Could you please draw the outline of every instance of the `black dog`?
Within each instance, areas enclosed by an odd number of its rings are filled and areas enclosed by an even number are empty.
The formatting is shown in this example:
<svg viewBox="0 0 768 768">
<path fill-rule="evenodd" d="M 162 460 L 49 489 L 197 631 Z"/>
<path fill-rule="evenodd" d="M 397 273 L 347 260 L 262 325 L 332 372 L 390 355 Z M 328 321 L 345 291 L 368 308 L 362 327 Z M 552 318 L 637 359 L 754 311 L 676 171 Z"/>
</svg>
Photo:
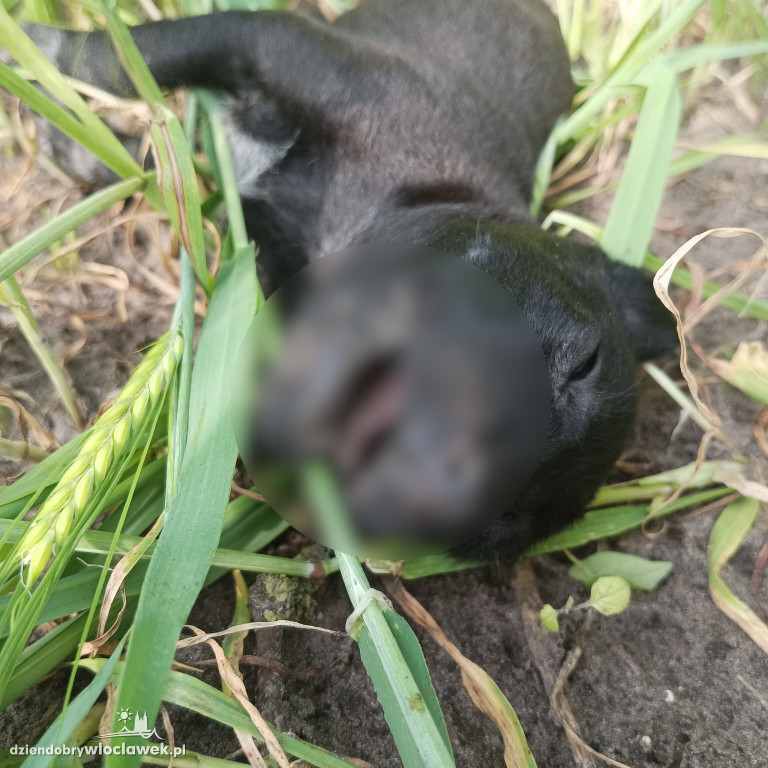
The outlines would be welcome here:
<svg viewBox="0 0 768 768">
<path fill-rule="evenodd" d="M 142 25 L 132 33 L 161 88 L 208 87 L 230 97 L 232 146 L 249 232 L 259 246 L 258 271 L 265 293 L 270 293 L 305 264 L 349 246 L 366 242 L 400 242 L 430 245 L 472 261 L 508 290 L 525 312 L 544 350 L 551 384 L 550 420 L 543 456 L 526 489 L 505 516 L 459 550 L 467 557 L 516 556 L 533 542 L 562 528 L 578 517 L 619 454 L 636 413 L 636 364 L 675 347 L 674 327 L 643 273 L 609 261 L 601 250 L 541 232 L 528 212 L 535 161 L 557 117 L 568 109 L 573 93 L 567 56 L 554 16 L 534 0 L 364 0 L 334 23 L 289 12 L 229 13 Z M 112 91 L 127 94 L 132 90 L 104 33 L 85 34 L 34 27 L 29 33 L 61 70 Z M 352 381 L 363 382 L 355 400 L 357 410 L 376 409 L 387 379 L 399 375 L 396 356 L 380 366 L 365 348 L 332 372 L 337 392 L 348 392 Z M 376 429 L 377 450 L 350 470 L 345 482 L 375 475 L 398 448 L 403 410 L 394 409 Z M 409 509 L 409 482 L 442 456 L 445 446 L 433 439 L 390 486 L 390 501 Z M 481 462 L 494 466 L 496 482 L 503 463 L 473 424 L 445 411 L 445 434 L 476 429 Z M 312 430 L 311 413 L 305 421 L 287 419 L 273 453 L 300 449 Z M 451 483 L 428 488 L 420 504 L 436 511 L 452 509 Z M 465 358 L 488 378 L 503 375 L 481 351 Z M 360 415 L 347 413 L 334 423 L 341 433 Z M 467 493 L 470 506 L 483 498 L 483 487 Z M 434 348 L 437 358 L 451 348 L 451 338 Z M 311 359 L 297 373 L 312 382 Z M 292 410 L 276 393 L 275 410 Z M 315 339 L 320 353 L 333 340 Z M 470 330 L 481 339 L 484 323 Z M 333 287 L 326 287 L 328 303 L 334 301 Z M 365 312 L 367 298 L 360 296 L 359 311 Z M 440 468 L 450 476 L 448 458 Z"/>
</svg>

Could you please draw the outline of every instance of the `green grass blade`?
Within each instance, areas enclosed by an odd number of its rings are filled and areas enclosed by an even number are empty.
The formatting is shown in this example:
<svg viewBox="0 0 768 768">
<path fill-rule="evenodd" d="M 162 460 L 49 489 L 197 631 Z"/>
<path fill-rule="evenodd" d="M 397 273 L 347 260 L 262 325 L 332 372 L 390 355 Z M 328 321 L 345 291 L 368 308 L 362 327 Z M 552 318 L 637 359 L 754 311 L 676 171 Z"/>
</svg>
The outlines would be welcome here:
<svg viewBox="0 0 768 768">
<path fill-rule="evenodd" d="M 4 709 L 68 657 L 76 647 L 85 624 L 85 616 L 81 615 L 64 621 L 37 641 L 28 645 L 25 649 L 9 683 L 0 696 L 0 709 Z"/>
<path fill-rule="evenodd" d="M 530 207 L 531 214 L 536 215 L 540 211 L 546 196 L 549 186 L 553 167 L 558 147 L 558 143 L 556 130 L 553 129 L 538 157 L 534 177 L 534 183 Z"/>
<path fill-rule="evenodd" d="M 411 628 L 401 616 L 390 610 L 380 610 L 389 634 L 394 641 L 392 650 L 397 649 L 402 657 L 414 681 L 416 692 L 407 700 L 410 712 L 394 706 L 394 699 L 398 694 L 397 685 L 392 683 L 393 671 L 385 669 L 391 662 L 382 654 L 383 640 L 389 641 L 388 636 L 377 638 L 377 620 L 363 625 L 357 637 L 361 656 L 369 676 L 373 682 L 394 737 L 404 766 L 425 766 L 454 765 L 452 751 L 445 724 L 420 645 Z M 436 730 L 442 742 L 438 749 L 428 751 L 424 743 L 426 734 L 424 726 L 419 724 L 420 718 L 435 725 L 428 730 Z"/>
<path fill-rule="evenodd" d="M 143 171 L 116 137 L 89 107 L 73 87 L 68 79 L 57 70 L 45 57 L 7 12 L 4 5 L 0 2 L 0 47 L 4 47 L 22 67 L 30 71 L 39 82 L 63 104 L 73 112 L 76 119 L 90 135 L 86 147 L 92 151 L 110 168 L 121 177 L 141 176 Z"/>
<path fill-rule="evenodd" d="M 722 569 L 739 549 L 747 535 L 754 525 L 761 510 L 761 503 L 754 499 L 742 497 L 731 503 L 722 511 L 711 532 L 708 551 L 709 581 L 712 599 L 721 611 L 738 625 L 764 651 L 768 654 L 768 627 L 752 609 L 734 595 L 721 576 Z"/>
<path fill-rule="evenodd" d="M 101 6 L 106 22 L 107 30 L 119 59 L 120 63 L 133 84 L 139 97 L 155 108 L 165 104 L 163 95 L 131 36 L 127 25 L 118 17 L 116 0 L 102 0 Z"/>
<path fill-rule="evenodd" d="M 84 568 L 78 572 L 60 579 L 54 587 L 38 618 L 40 624 L 62 618 L 84 610 L 90 605 L 99 580 L 100 570 L 93 568 Z M 124 584 L 127 597 L 136 596 L 140 591 L 146 567 L 143 563 L 130 573 Z M 5 610 L 10 602 L 10 596 L 1 596 L 0 601 L 0 611 Z"/>
<path fill-rule="evenodd" d="M 469 569 L 477 568 L 479 564 L 466 560 L 452 557 L 447 554 L 439 554 L 420 557 L 402 564 L 402 568 L 398 575 L 407 580 L 423 578 L 429 576 L 456 572 Z M 375 573 L 391 573 L 391 564 L 387 561 L 367 561 L 368 569 Z"/>
<path fill-rule="evenodd" d="M 62 623 L 38 640 L 25 648 L 11 680 L 0 697 L 0 709 L 3 709 L 38 682 L 47 674 L 72 657 L 80 641 L 87 617 L 82 614 Z M 113 638 L 117 640 L 121 638 L 134 615 L 134 607 L 129 603 L 123 618 L 123 623 Z M 89 631 L 96 630 L 95 620 Z M 109 620 L 115 619 L 113 613 Z"/>
<path fill-rule="evenodd" d="M 610 257 L 632 266 L 641 266 L 651 238 L 653 227 L 664 192 L 673 151 L 682 113 L 681 97 L 675 74 L 671 69 L 658 65 L 647 68 L 645 75 L 647 86 L 646 94 L 625 167 L 605 228 L 601 244 Z"/>
<path fill-rule="evenodd" d="M 215 286 L 210 307 L 203 328 L 193 371 L 190 401 L 190 430 L 177 493 L 167 511 L 164 529 L 149 566 L 139 603 L 134 633 L 126 658 L 126 670 L 118 694 L 118 708 L 147 711 L 151 720 L 157 715 L 179 633 L 202 586 L 214 555 L 227 505 L 237 451 L 230 421 L 229 386 L 231 374 L 243 337 L 255 311 L 256 281 L 253 249 L 245 249 L 225 263 Z M 122 758 L 110 756 L 106 765 L 137 765 L 136 755 Z"/>
<path fill-rule="evenodd" d="M 186 750 L 185 755 L 167 756 L 168 757 L 147 755 L 142 756 L 142 764 L 146 765 L 167 766 L 175 768 L 241 768 L 243 763 L 231 760 L 213 757 L 212 756 L 194 752 L 190 750 Z"/>
<path fill-rule="evenodd" d="M 49 121 L 65 134 L 86 148 L 115 170 L 115 166 L 125 173 L 121 176 L 128 177 L 139 175 L 140 171 L 126 166 L 104 149 L 98 138 L 88 128 L 69 112 L 56 103 L 4 63 L 0 63 L 0 86 L 18 97 L 37 113 Z"/>
<path fill-rule="evenodd" d="M 126 26 L 119 18 L 114 0 L 104 0 L 103 5 L 108 31 L 123 67 L 129 76 L 138 93 L 152 108 L 153 120 L 151 128 L 152 142 L 157 162 L 158 178 L 168 212 L 182 244 L 192 259 L 198 278 L 206 293 L 210 294 L 214 281 L 207 269 L 199 189 L 188 138 L 178 119 L 166 106 L 163 95 Z"/>
<path fill-rule="evenodd" d="M 49 452 L 31 443 L 21 440 L 11 440 L 0 437 L 0 459 L 15 462 L 23 462 L 28 461 L 34 463 L 39 463 L 50 455 Z"/>
<path fill-rule="evenodd" d="M 615 97 L 624 91 L 651 59 L 658 52 L 685 26 L 706 0 L 683 0 L 672 11 L 659 28 L 638 42 L 603 85 L 580 107 L 567 118 L 556 130 L 558 144 L 578 137 Z"/>
<path fill-rule="evenodd" d="M 0 254 L 0 282 L 5 281 L 37 255 L 85 222 L 117 203 L 144 189 L 147 183 L 147 177 L 138 177 L 116 183 L 86 198 L 65 212 L 57 216 Z"/>
<path fill-rule="evenodd" d="M 221 104 L 214 94 L 206 91 L 198 91 L 197 96 L 204 107 L 210 127 L 211 148 L 215 154 L 212 163 L 213 168 L 218 169 L 218 182 L 225 199 L 229 220 L 229 229 L 236 251 L 248 247 L 248 238 L 233 166 L 227 140 L 227 136 Z M 264 301 L 259 288 L 258 309 Z"/>
<path fill-rule="evenodd" d="M 747 316 L 764 321 L 768 321 L 768 301 L 758 299 L 739 293 L 733 293 L 723 298 L 720 303 L 721 306 L 737 313 L 742 313 Z M 689 291 L 693 289 L 693 279 L 689 270 L 677 268 L 673 272 L 671 282 L 677 286 Z M 663 265 L 665 261 L 647 252 L 643 261 L 643 266 L 655 272 Z M 702 285 L 702 293 L 707 299 L 722 288 L 715 283 L 707 281 Z"/>
<path fill-rule="evenodd" d="M 191 386 L 194 352 L 196 286 L 195 285 L 195 271 L 188 254 L 182 245 L 180 257 L 180 289 L 174 322 L 177 322 L 184 341 L 184 349 L 173 390 L 171 406 L 169 413 L 169 438 L 167 464 L 167 478 L 165 492 L 166 508 L 170 504 L 177 491 L 177 480 L 181 473 L 189 429 L 189 401 Z M 185 114 L 185 135 L 189 149 L 194 147 L 198 112 L 196 96 L 189 94 Z"/>
<path fill-rule="evenodd" d="M 648 27 L 653 18 L 663 6 L 665 0 L 644 0 L 642 4 L 638 3 L 629 14 L 631 21 L 631 26 L 635 33 L 632 38 L 626 41 L 623 35 L 618 35 L 608 58 L 608 62 L 616 62 L 609 73 L 609 75 L 617 70 L 646 38 Z"/>
<path fill-rule="evenodd" d="M 762 405 L 768 405 L 768 352 L 761 341 L 741 342 L 730 360 L 724 360 L 717 358 L 711 358 L 708 365 L 725 381 Z"/>
<path fill-rule="evenodd" d="M 207 269 L 201 207 L 197 178 L 192 159 L 182 128 L 177 118 L 166 108 L 156 108 L 157 119 L 151 127 L 152 145 L 157 161 L 158 179 L 171 220 L 187 253 L 192 259 L 198 278 L 209 295 L 214 281 Z"/>
<path fill-rule="evenodd" d="M 163 676 L 164 683 L 161 694 L 163 700 L 192 711 L 236 729 L 244 731 L 259 739 L 261 735 L 241 705 L 220 690 L 189 675 L 171 670 L 167 675 Z M 318 768 L 355 768 L 352 764 L 318 747 L 273 729 L 278 741 L 287 753 Z M 81 667 L 97 672 L 104 664 L 103 659 L 93 659 L 81 662 Z M 114 682 L 122 683 L 127 673 L 127 662 L 119 662 Z"/>
<path fill-rule="evenodd" d="M 566 549 L 575 549 L 591 542 L 616 536 L 639 527 L 653 509 L 650 505 L 627 505 L 590 510 L 570 528 L 539 543 L 527 550 L 524 556 L 530 557 L 562 551 Z M 404 563 L 400 575 L 405 579 L 414 579 L 444 573 L 478 567 L 478 564 L 468 563 L 443 554 L 415 559 Z M 684 496 L 663 508 L 657 515 L 664 516 L 689 508 L 703 505 L 732 494 L 732 489 L 719 487 L 714 489 Z M 380 563 L 377 572 L 390 572 Z"/>
<path fill-rule="evenodd" d="M 107 684 L 114 671 L 121 654 L 125 639 L 124 637 L 118 644 L 110 657 L 91 681 L 56 719 L 37 742 L 36 746 L 41 749 L 59 746 L 65 744 L 78 724 L 83 720 L 95 703 Z M 54 755 L 42 753 L 28 756 L 23 764 L 23 768 L 46 768 L 54 759 Z"/>
<path fill-rule="evenodd" d="M 348 622 L 348 631 L 359 645 L 362 660 L 372 681 L 405 768 L 436 768 L 455 766 L 453 756 L 444 721 L 424 658 L 415 636 L 405 620 L 393 611 L 382 594 L 371 589 L 357 557 L 336 551 L 336 556 L 354 611 Z M 326 530 L 333 530 L 347 523 L 346 511 L 332 475 L 322 464 L 310 464 L 304 470 L 302 479 L 307 501 L 317 512 L 317 516 Z M 342 539 L 352 539 L 347 534 L 341 534 Z"/>
<path fill-rule="evenodd" d="M 222 548 L 214 548 L 209 558 L 210 566 L 228 570 L 237 569 L 248 572 L 272 573 L 309 578 L 321 578 L 336 569 L 332 561 L 325 561 L 327 565 L 322 565 L 317 561 L 305 561 Z M 88 530 L 80 536 L 74 548 L 77 553 L 106 554 L 109 550 L 114 537 L 112 533 L 98 530 Z M 7 542 L 12 543 L 19 541 L 29 526 L 29 523 L 0 520 L 0 535 L 7 535 Z M 117 538 L 115 553 L 120 556 L 126 554 L 141 542 L 143 537 L 122 535 Z M 152 559 L 160 547 L 159 543 L 149 547 L 144 557 Z M 167 522 L 165 528 L 167 533 Z"/>
<path fill-rule="evenodd" d="M 670 52 L 660 57 L 659 61 L 674 71 L 680 73 L 712 61 L 757 56 L 768 54 L 768 41 L 748 41 L 728 44 L 714 45 L 703 44 Z"/>
<path fill-rule="evenodd" d="M 265 504 L 254 501 L 245 497 L 241 497 L 230 503 L 225 516 L 224 526 L 217 553 L 214 557 L 213 565 L 206 579 L 206 584 L 216 580 L 230 569 L 218 567 L 217 563 L 223 549 L 236 550 L 241 553 L 258 552 L 291 526 Z M 320 578 L 336 570 L 335 561 L 330 560 L 323 565 L 313 567 L 313 576 Z"/>
<path fill-rule="evenodd" d="M 649 505 L 606 508 L 588 511 L 583 518 L 570 528 L 535 545 L 526 552 L 526 556 L 531 556 L 550 553 L 567 549 L 574 549 L 590 542 L 614 536 L 639 527 L 653 509 Z M 657 515 L 665 516 L 681 510 L 705 504 L 733 493 L 729 488 L 717 488 L 711 490 L 685 496 L 666 506 Z"/>
<path fill-rule="evenodd" d="M 690 154 L 697 158 L 703 156 L 719 157 L 724 155 L 728 156 L 743 157 L 763 160 L 768 159 L 768 142 L 755 140 L 751 141 L 734 141 L 737 137 L 727 137 L 726 139 L 710 143 L 697 146 Z"/>
</svg>

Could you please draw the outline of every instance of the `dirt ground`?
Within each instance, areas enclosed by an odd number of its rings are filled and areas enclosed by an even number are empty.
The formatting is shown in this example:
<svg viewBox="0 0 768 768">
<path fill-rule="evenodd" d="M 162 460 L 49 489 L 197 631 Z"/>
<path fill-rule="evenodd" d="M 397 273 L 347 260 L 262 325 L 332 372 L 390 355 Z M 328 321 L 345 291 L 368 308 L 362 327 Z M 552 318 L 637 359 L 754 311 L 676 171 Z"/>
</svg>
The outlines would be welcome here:
<svg viewBox="0 0 768 768">
<path fill-rule="evenodd" d="M 653 539 L 637 531 L 610 541 L 610 548 L 675 563 L 671 577 L 654 593 L 634 593 L 630 607 L 618 617 L 579 615 L 566 621 L 559 636 L 542 630 L 535 615 L 545 601 L 560 607 L 571 594 L 580 602 L 588 590 L 568 577 L 568 560 L 551 555 L 508 567 L 429 578 L 406 584 L 463 652 L 491 675 L 516 709 L 540 768 L 564 768 L 604 764 L 573 749 L 559 715 L 567 701 L 574 728 L 589 747 L 633 768 L 766 768 L 768 764 L 768 657 L 713 604 L 708 592 L 706 552 L 716 509 L 672 517 Z M 27 286 L 44 333 L 58 354 L 86 338 L 68 363 L 68 373 L 89 417 L 123 383 L 141 348 L 168 328 L 173 288 L 154 251 L 158 246 L 148 234 L 137 237 L 142 271 L 127 251 L 121 229 L 81 248 L 79 277 L 47 267 Z M 245 652 L 281 661 L 288 673 L 245 665 L 245 681 L 253 700 L 276 726 L 338 753 L 367 761 L 377 768 L 393 768 L 401 764 L 352 640 L 292 630 L 270 630 L 247 640 Z M 713 226 L 751 227 L 768 236 L 768 162 L 724 157 L 689 174 L 670 186 L 653 242 L 654 251 L 665 258 L 690 237 Z M 472 705 L 453 661 L 417 629 L 448 725 L 458 767 L 503 766 L 502 740 L 492 723 Z M 695 458 L 701 433 L 653 383 L 644 379 L 641 415 L 628 455 L 648 473 L 687 464 Z M 0 388 L 16 397 L 59 442 L 75 432 L 7 310 L 0 307 Z M 57 194 L 48 175 L 37 171 L 20 183 L 24 160 L 7 158 L 0 163 L 3 237 L 12 242 L 39 219 L 39 211 L 24 220 L 32 201 Z M 0 714 L 0 747 L 34 742 L 55 716 L 65 677 L 58 674 Z M 748 456 L 758 477 L 768 477 L 768 465 L 749 437 L 758 406 L 740 393 L 717 384 L 707 392 L 723 420 L 733 445 L 712 444 L 708 457 Z M 188 712 L 171 707 L 176 743 L 206 754 L 243 760 L 232 731 Z M 768 604 L 768 579 L 755 595 L 750 588 L 756 558 L 768 535 L 768 524 L 764 515 L 724 574 L 734 591 L 764 615 Z M 766 337 L 766 325 L 718 311 L 699 326 L 695 338 L 708 351 Z M 350 608 L 339 577 L 333 576 L 311 597 L 315 607 L 297 618 L 341 631 Z M 231 622 L 234 590 L 227 577 L 204 591 L 190 619 L 205 630 L 220 630 Z M 706 269 L 750 254 L 750 243 L 719 240 L 704 243 L 696 258 Z M 736 129 L 704 110 L 690 117 L 682 137 L 702 142 Z M 580 211 L 600 222 L 610 202 L 610 194 L 582 204 Z M 263 579 L 252 578 L 252 618 L 259 620 L 265 606 Z M 558 697 L 557 709 L 551 703 L 554 684 L 566 663 L 576 662 Z M 7 483 L 24 467 L 0 463 Z M 190 663 L 207 652 L 191 648 L 178 658 Z M 206 681 L 218 686 L 217 674 L 208 665 L 200 672 Z M 125 301 L 126 322 L 116 322 L 121 295 Z M 104 225 L 120 213 L 115 210 L 100 219 Z M 107 319 L 82 319 L 87 314 L 104 314 Z"/>
</svg>

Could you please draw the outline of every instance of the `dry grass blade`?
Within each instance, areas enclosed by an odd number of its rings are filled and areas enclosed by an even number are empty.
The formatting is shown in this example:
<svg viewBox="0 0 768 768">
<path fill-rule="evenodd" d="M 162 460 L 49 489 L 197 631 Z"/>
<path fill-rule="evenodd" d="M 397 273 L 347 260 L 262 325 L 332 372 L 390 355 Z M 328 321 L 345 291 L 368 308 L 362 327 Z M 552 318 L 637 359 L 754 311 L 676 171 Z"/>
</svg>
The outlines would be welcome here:
<svg viewBox="0 0 768 768">
<path fill-rule="evenodd" d="M 0 437 L 0 458 L 12 462 L 27 462 L 38 463 L 45 459 L 49 454 L 47 451 L 33 444 L 24 441 L 16 440 L 10 440 Z"/>
<path fill-rule="evenodd" d="M 227 659 L 220 645 L 208 635 L 195 626 L 187 625 L 200 638 L 205 638 L 204 642 L 208 644 L 214 653 L 219 671 L 223 680 L 229 688 L 232 696 L 243 706 L 254 724 L 262 735 L 270 754 L 280 768 L 290 768 L 287 756 L 259 711 L 249 700 L 243 681 L 234 670 Z M 253 765 L 259 768 L 267 768 L 267 764 L 257 751 L 246 750 L 250 757 L 254 759 Z M 247 745 L 243 744 L 245 751 Z"/>
<path fill-rule="evenodd" d="M 119 626 L 126 604 L 125 598 L 124 581 L 133 568 L 146 554 L 147 549 L 156 539 L 162 530 L 163 522 L 163 515 L 161 514 L 147 534 L 125 555 L 121 559 L 113 569 L 106 587 L 100 610 L 98 627 L 96 639 L 86 644 L 82 652 L 93 655 L 103 643 L 111 637 Z M 119 613 L 110 629 L 106 631 L 106 624 L 115 598 L 119 591 L 123 597 L 123 608 Z"/>
<path fill-rule="evenodd" d="M 739 498 L 727 506 L 723 511 L 714 526 L 710 537 L 708 554 L 710 591 L 713 600 L 719 609 L 742 629 L 764 652 L 768 653 L 768 627 L 751 608 L 733 594 L 721 576 L 722 570 L 739 548 L 756 521 L 761 505 L 759 501 L 748 498 Z"/>
<path fill-rule="evenodd" d="M 684 321 L 684 329 L 687 334 L 710 312 L 728 296 L 733 294 L 766 259 L 768 252 L 768 241 L 760 235 L 752 230 L 746 229 L 725 229 L 718 230 L 710 230 L 710 234 L 716 237 L 730 238 L 742 236 L 755 236 L 761 241 L 761 245 L 744 265 L 737 276 L 729 283 L 721 288 L 718 292 L 709 297 L 698 306 L 696 310 L 689 314 Z"/>
<path fill-rule="evenodd" d="M 538 672 L 545 690 L 549 695 L 552 708 L 562 724 L 571 752 L 574 768 L 594 768 L 594 762 L 591 755 L 576 734 L 578 724 L 563 690 L 564 682 L 559 685 L 559 677 L 556 673 L 562 657 L 562 648 L 556 635 L 545 629 L 540 620 L 540 611 L 543 601 L 539 593 L 531 564 L 524 561 L 517 566 L 513 572 L 512 585 L 521 615 L 523 632 L 535 666 Z"/>
<path fill-rule="evenodd" d="M 161 714 L 168 741 L 168 745 L 170 756 L 167 764 L 168 768 L 173 768 L 175 756 L 174 757 L 175 747 L 175 732 L 173 727 L 167 710 L 164 705 L 161 709 Z"/>
<path fill-rule="evenodd" d="M 753 436 L 760 449 L 767 458 L 768 456 L 768 407 L 762 409 L 757 416 L 753 425 Z"/>
<path fill-rule="evenodd" d="M 4 304 L 12 310 L 19 328 L 42 366 L 77 428 L 82 430 L 85 425 L 85 420 L 79 407 L 74 392 L 66 375 L 43 336 L 40 328 L 27 300 L 14 276 L 10 276 L 4 283 L 0 283 L 0 304 Z"/>
<path fill-rule="evenodd" d="M 434 619 L 426 610 L 404 587 L 400 581 L 390 580 L 388 584 L 388 591 L 408 616 L 427 631 L 440 646 L 450 655 L 460 668 L 464 685 L 475 706 L 493 721 L 499 730 L 504 744 L 504 757 L 507 768 L 535 768 L 536 764 L 527 743 L 521 726 L 513 709 L 496 684 L 482 668 L 464 656 L 458 648 L 446 635 Z"/>
<path fill-rule="evenodd" d="M 6 408 L 15 415 L 19 430 L 23 438 L 27 438 L 30 434 L 38 444 L 46 451 L 52 451 L 60 446 L 53 436 L 46 430 L 42 426 L 22 404 L 17 400 L 5 395 L 0 394 L 0 408 Z M 16 397 L 21 397 L 17 393 Z"/>
<path fill-rule="evenodd" d="M 581 656 L 581 650 L 577 647 L 568 654 L 558 674 L 552 695 L 552 704 L 555 711 L 560 711 L 563 706 L 563 690 L 568 678 L 572 673 Z M 562 719 L 569 742 L 591 757 L 616 768 L 631 768 L 630 766 L 615 760 L 601 753 L 589 746 L 573 727 L 567 719 Z"/>
<path fill-rule="evenodd" d="M 222 649 L 228 663 L 239 679 L 243 680 L 239 667 L 240 661 L 243 655 L 244 640 L 249 632 L 245 630 L 227 635 L 222 644 Z M 235 606 L 233 621 L 235 625 L 245 623 L 250 617 L 248 606 L 249 591 L 241 572 L 236 570 L 231 573 L 235 584 Z M 234 729 L 237 738 L 251 766 L 259 766 L 264 762 L 256 744 L 254 737 L 240 729 Z M 222 690 L 230 696 L 234 695 L 232 690 L 225 680 L 222 680 Z M 218 665 L 218 656 L 215 661 Z"/>
<path fill-rule="evenodd" d="M 337 636 L 346 636 L 346 633 L 326 628 L 303 624 L 297 622 L 286 620 L 274 620 L 276 621 L 254 622 L 250 622 L 229 627 L 228 629 L 184 639 L 177 642 L 176 649 L 184 648 L 200 644 L 214 638 L 255 630 L 278 628 L 292 628 L 310 630 Z M 190 626 L 190 629 L 194 630 L 194 628 Z"/>
<path fill-rule="evenodd" d="M 119 628 L 128 604 L 126 591 L 123 583 L 121 580 L 116 588 L 122 599 L 122 605 L 112 625 L 105 630 L 108 608 L 102 624 L 102 616 L 100 616 L 100 624 L 98 629 L 96 639 L 84 643 L 80 653 L 84 656 L 95 656 L 98 651 L 106 645 Z M 115 596 L 112 596 L 109 602 L 109 607 L 111 608 Z"/>
<path fill-rule="evenodd" d="M 696 349 L 697 352 L 712 370 L 728 383 L 742 391 L 756 401 L 764 405 L 768 405 L 768 351 L 761 340 L 755 342 L 741 342 L 730 360 L 724 360 L 712 357 Z"/>
<path fill-rule="evenodd" d="M 643 364 L 644 369 L 656 382 L 680 407 L 695 423 L 699 425 L 704 432 L 711 431 L 711 426 L 708 420 L 699 410 L 694 402 L 680 389 L 675 381 L 665 372 L 653 363 L 648 362 Z"/>
<path fill-rule="evenodd" d="M 727 486 L 735 490 L 743 496 L 763 503 L 768 504 L 768 486 L 753 480 L 750 480 L 740 473 L 732 471 L 724 471 L 718 475 L 718 480 Z"/>
<path fill-rule="evenodd" d="M 736 235 L 727 233 L 737 232 L 738 234 L 751 233 L 749 230 L 711 229 L 691 239 L 677 250 L 670 258 L 665 261 L 654 277 L 653 283 L 655 291 L 660 300 L 675 317 L 677 324 L 677 332 L 681 348 L 680 361 L 681 371 L 688 385 L 691 395 L 703 417 L 709 423 L 711 432 L 719 433 L 721 426 L 720 418 L 701 398 L 699 394 L 699 386 L 688 365 L 687 347 L 682 317 L 679 311 L 669 295 L 669 287 L 673 272 L 682 259 L 702 240 L 711 235 L 722 237 L 731 237 Z"/>
</svg>

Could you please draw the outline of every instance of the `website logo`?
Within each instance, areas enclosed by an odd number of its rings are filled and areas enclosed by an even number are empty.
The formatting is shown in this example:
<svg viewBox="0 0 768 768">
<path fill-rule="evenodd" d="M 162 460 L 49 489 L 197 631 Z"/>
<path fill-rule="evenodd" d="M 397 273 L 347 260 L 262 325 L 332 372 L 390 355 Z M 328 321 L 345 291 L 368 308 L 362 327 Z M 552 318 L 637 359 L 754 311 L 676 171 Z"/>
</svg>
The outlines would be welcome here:
<svg viewBox="0 0 768 768">
<path fill-rule="evenodd" d="M 123 725 L 120 729 L 114 732 L 99 735 L 95 738 L 104 739 L 118 737 L 123 737 L 138 736 L 144 739 L 149 739 L 153 736 L 162 741 L 155 728 L 150 729 L 148 725 L 148 718 L 145 710 L 141 716 L 138 711 L 133 713 L 124 709 L 119 711 L 117 720 Z M 133 725 L 128 725 L 130 720 Z"/>
</svg>

